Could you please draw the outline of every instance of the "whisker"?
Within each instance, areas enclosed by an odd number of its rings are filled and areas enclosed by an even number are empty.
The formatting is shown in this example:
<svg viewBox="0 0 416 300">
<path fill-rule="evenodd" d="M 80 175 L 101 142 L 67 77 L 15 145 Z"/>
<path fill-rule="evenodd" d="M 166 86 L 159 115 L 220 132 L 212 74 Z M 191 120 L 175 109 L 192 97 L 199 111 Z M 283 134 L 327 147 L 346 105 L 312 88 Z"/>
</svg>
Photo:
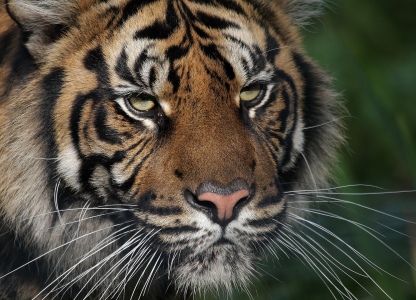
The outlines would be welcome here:
<svg viewBox="0 0 416 300">
<path fill-rule="evenodd" d="M 33 259 L 26 263 L 11 271 L 0 277 L 0 279 L 2 279 L 7 276 L 20 269 L 41 258 L 52 252 L 65 246 L 75 241 L 86 237 L 92 234 L 102 231 L 119 226 L 124 225 L 122 224 L 116 224 L 118 225 L 114 225 L 103 228 L 100 229 L 83 235 L 73 240 L 60 245 L 52 249 Z M 134 221 L 130 221 L 128 222 L 132 222 Z"/>
<path fill-rule="evenodd" d="M 323 251 L 327 257 L 326 260 L 333 265 L 344 274 L 359 285 L 361 287 L 369 294 L 371 295 L 371 293 L 361 284 L 345 271 L 346 270 L 351 272 L 358 276 L 367 277 L 367 276 L 349 268 L 343 264 L 338 260 L 331 255 L 321 244 L 307 234 L 303 234 L 302 240 L 305 240 L 305 244 L 306 243 L 312 247 L 315 248 L 307 241 L 304 239 L 308 239 L 320 249 L 322 249 L 318 251 Z M 309 230 L 315 234 L 322 238 L 328 242 L 338 250 L 349 258 L 351 259 L 347 254 L 343 252 L 340 248 L 317 232 L 308 226 L 304 224 L 301 225 L 303 225 Z M 296 234 L 300 236 L 301 232 L 297 233 L 293 232 L 295 231 L 289 230 L 294 234 Z"/>
<path fill-rule="evenodd" d="M 337 118 L 333 120 L 320 124 L 316 125 L 303 128 L 305 130 L 307 130 L 323 126 L 336 122 L 345 118 L 355 118 L 351 116 L 343 116 L 338 118 Z"/>
<path fill-rule="evenodd" d="M 153 260 L 157 253 L 156 251 L 150 258 L 149 257 L 148 263 L 143 270 L 142 273 L 137 281 L 136 285 L 135 286 L 131 295 L 130 300 L 133 300 L 133 297 L 142 278 L 150 264 Z"/>
<path fill-rule="evenodd" d="M 342 291 L 340 291 L 338 287 L 336 287 L 333 283 L 322 271 L 314 262 L 305 251 L 302 250 L 302 247 L 299 247 L 299 246 L 296 242 L 283 232 L 281 232 L 282 236 L 285 236 L 284 243 L 281 239 L 282 245 L 286 245 L 286 248 L 299 254 L 304 260 L 312 269 L 322 281 L 326 286 L 334 298 L 335 299 L 337 299 L 334 293 L 328 284 L 328 283 L 332 285 L 336 289 L 338 293 L 343 294 Z"/>
<path fill-rule="evenodd" d="M 386 213 L 382 211 L 369 207 L 362 204 L 349 201 L 336 198 L 327 196 L 320 195 L 316 198 L 324 199 L 328 199 L 329 204 L 330 203 L 334 202 L 350 204 L 355 206 L 369 210 L 389 217 L 394 219 L 399 220 L 406 223 L 412 224 L 416 224 L 416 222 L 411 221 L 395 216 L 391 214 Z"/>
<path fill-rule="evenodd" d="M 384 237 L 384 235 L 369 227 L 358 222 L 357 222 L 343 218 L 337 215 L 331 213 L 314 210 L 308 212 L 313 213 L 328 217 L 342 220 L 347 222 L 359 228 L 374 238 L 389 250 L 391 251 L 409 266 L 413 269 L 416 270 L 416 268 L 414 267 L 404 258 L 391 247 L 387 245 L 387 244 L 374 234 L 371 232 L 374 232 Z M 376 268 L 382 270 L 383 272 L 388 274 L 385 270 L 380 269 L 379 267 L 372 263 L 372 265 L 376 266 Z M 399 280 L 401 279 L 397 278 L 391 274 L 389 274 L 391 276 Z"/>
<path fill-rule="evenodd" d="M 63 221 L 59 210 L 58 203 L 58 192 L 61 180 L 60 177 L 55 184 L 54 195 L 54 202 L 56 210 L 60 223 L 63 224 Z"/>
<path fill-rule="evenodd" d="M 319 229 L 324 232 L 331 236 L 340 242 L 344 245 L 365 262 L 374 268 L 374 269 L 383 271 L 385 273 L 390 275 L 390 274 L 375 264 L 358 251 L 343 240 L 331 231 L 327 229 L 322 226 L 311 221 L 290 213 L 291 217 L 291 219 L 295 221 L 299 224 L 304 226 L 306 222 L 308 224 L 309 224 L 318 229 Z M 348 256 L 348 258 L 356 264 L 367 276 L 379 289 L 381 291 L 390 299 L 393 300 L 369 274 L 354 260 L 344 251 L 341 250 L 344 254 Z"/>
<path fill-rule="evenodd" d="M 63 258 L 67 252 L 70 246 L 71 245 L 68 245 L 57 262 L 55 266 L 47 280 L 48 282 L 49 280 L 58 267 L 60 262 Z M 78 221 L 78 227 L 73 236 L 72 239 L 74 239 L 77 235 L 79 231 L 80 227 L 80 221 Z M 80 215 L 80 219 L 82 219 L 85 215 L 85 211 L 81 211 Z M 61 227 L 62 226 L 64 226 L 62 219 L 60 218 Z M 89 203 L 90 202 L 86 202 L 84 206 L 85 207 L 87 207 Z M 57 203 L 56 201 L 57 212 L 58 210 L 58 214 L 60 217 L 58 206 L 57 208 Z M 65 233 L 67 233 L 66 228 L 64 228 Z M 59 180 L 57 184 L 59 184 L 60 181 Z M 57 188 L 56 191 L 57 193 Z"/>
<path fill-rule="evenodd" d="M 283 193 L 295 193 L 302 192 L 300 193 L 307 192 L 314 192 L 314 193 L 318 191 L 328 191 L 335 190 L 352 187 L 366 187 L 378 189 L 383 190 L 387 190 L 385 189 L 374 185 L 364 184 L 348 184 L 350 185 L 346 185 L 331 187 L 326 187 L 326 188 L 310 190 L 311 189 L 302 190 L 290 191 L 286 191 Z"/>
<path fill-rule="evenodd" d="M 126 206 L 130 206 L 133 208 L 123 208 L 117 207 L 117 206 L 122 206 L 117 204 L 114 205 L 110 205 L 93 207 L 89 208 L 80 207 L 80 208 L 60 209 L 55 211 L 51 211 L 46 213 L 37 214 L 31 217 L 17 218 L 17 220 L 26 221 L 24 220 L 29 220 L 34 218 L 48 216 L 46 215 L 61 213 L 70 211 L 74 211 L 85 210 L 85 209 L 94 211 L 95 210 L 110 210 L 110 209 L 118 211 L 129 211 L 137 209 L 137 205 L 124 205 Z M 111 208 L 114 206 L 117 208 Z"/>
<path fill-rule="evenodd" d="M 146 245 L 150 240 L 153 236 L 159 232 L 159 230 L 154 232 L 150 231 L 131 252 L 129 263 L 124 266 L 119 273 L 120 275 L 122 271 L 126 270 L 124 278 L 115 288 L 113 293 L 115 294 L 129 281 L 135 276 L 137 271 L 142 265 L 142 263 L 148 254 L 151 250 L 150 245 L 146 246 Z M 134 253 L 139 253 L 139 256 L 134 257 Z M 132 261 L 134 262 L 131 266 L 130 263 Z M 142 249 L 146 247 L 145 250 Z"/>
<path fill-rule="evenodd" d="M 303 249 L 323 267 L 342 287 L 348 295 L 353 295 L 345 286 L 340 279 L 337 274 L 330 265 L 331 264 L 339 270 L 345 274 L 349 276 L 340 266 L 344 266 L 340 263 L 324 249 L 318 244 L 319 248 L 321 248 L 325 253 L 318 249 L 309 242 L 298 233 L 290 229 L 286 228 L 292 235 L 297 237 L 300 241 L 304 243 L 314 251 L 320 258 L 315 257 L 309 250 L 302 246 Z M 303 245 L 300 242 L 299 245 Z M 337 289 L 338 293 L 340 291 Z"/>
<path fill-rule="evenodd" d="M 364 192 L 360 193 L 356 192 L 319 192 L 319 194 L 328 195 L 344 195 L 359 196 L 380 195 L 400 194 L 407 193 L 415 193 L 416 191 L 416 190 L 402 190 L 400 191 L 396 191 L 376 192 Z M 287 194 L 300 195 L 313 195 L 317 193 L 313 191 L 315 190 L 311 190 L 311 192 L 297 192 L 295 191 L 291 192 L 287 192 Z"/>
<path fill-rule="evenodd" d="M 304 154 L 302 152 L 301 154 L 306 164 L 308 169 L 313 183 L 315 187 L 315 190 L 318 190 L 316 181 L 312 171 L 308 162 Z"/>
<path fill-rule="evenodd" d="M 91 250 L 82 257 L 80 259 L 76 264 L 60 275 L 46 287 L 42 290 L 33 298 L 35 299 L 42 293 L 45 291 L 52 285 L 56 282 L 57 284 L 64 279 L 79 265 L 88 258 L 106 247 L 107 247 L 116 241 L 120 238 L 125 235 L 122 231 L 123 231 L 135 224 L 132 224 L 119 229 L 113 233 L 108 236 L 99 243 L 94 246 Z M 55 288 L 46 295 L 44 296 L 46 297 L 53 292 L 58 290 L 56 284 Z M 72 281 L 60 288 L 60 290 L 64 290 L 67 285 L 71 286 Z M 114 237 L 113 236 L 118 237 L 109 242 L 106 242 Z M 130 221 L 119 225 L 123 225 L 127 223 L 133 223 Z M 73 241 L 67 242 L 69 243 L 74 242 Z M 102 243 L 105 246 L 101 246 Z M 115 225 L 111 227 L 116 227 Z"/>
</svg>

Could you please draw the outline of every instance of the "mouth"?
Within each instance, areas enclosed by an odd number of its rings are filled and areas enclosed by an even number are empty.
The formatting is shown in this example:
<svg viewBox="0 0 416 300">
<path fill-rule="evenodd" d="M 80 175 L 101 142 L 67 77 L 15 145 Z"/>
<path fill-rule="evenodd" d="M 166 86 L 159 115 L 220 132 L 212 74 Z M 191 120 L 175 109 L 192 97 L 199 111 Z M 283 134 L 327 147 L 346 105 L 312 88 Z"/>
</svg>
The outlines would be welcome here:
<svg viewBox="0 0 416 300">
<path fill-rule="evenodd" d="M 220 247 L 225 246 L 227 245 L 236 246 L 235 243 L 231 241 L 223 236 L 221 238 L 214 243 L 211 247 Z"/>
</svg>

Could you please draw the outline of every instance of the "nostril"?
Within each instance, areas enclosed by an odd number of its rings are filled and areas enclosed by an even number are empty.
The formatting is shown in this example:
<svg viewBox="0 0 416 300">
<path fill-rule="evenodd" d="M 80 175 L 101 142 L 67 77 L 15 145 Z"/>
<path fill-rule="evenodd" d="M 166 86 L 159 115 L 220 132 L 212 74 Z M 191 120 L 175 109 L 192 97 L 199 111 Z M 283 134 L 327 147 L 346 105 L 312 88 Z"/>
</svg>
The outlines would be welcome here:
<svg viewBox="0 0 416 300">
<path fill-rule="evenodd" d="M 218 223 L 222 226 L 226 226 L 231 220 L 237 216 L 239 212 L 253 197 L 255 190 L 254 183 L 250 189 L 247 182 L 243 179 L 237 178 L 225 186 L 214 181 L 206 181 L 198 186 L 194 193 L 187 189 L 184 193 L 185 198 L 190 205 L 196 209 L 203 212 L 209 216 L 214 222 Z"/>
<path fill-rule="evenodd" d="M 249 200 L 250 196 L 250 194 L 247 196 L 242 198 L 235 204 L 234 209 L 235 211 L 239 211 L 241 207 L 242 208 Z"/>
<path fill-rule="evenodd" d="M 198 196 L 198 200 L 213 203 L 217 209 L 217 215 L 220 220 L 226 220 L 231 218 L 233 214 L 234 208 L 239 201 L 249 196 L 249 191 L 245 189 L 239 190 L 230 194 L 226 194 L 226 195 L 209 192 L 206 192 Z"/>
<path fill-rule="evenodd" d="M 189 204 L 196 209 L 202 211 L 212 218 L 217 215 L 217 208 L 214 203 L 207 201 L 200 201 L 197 196 L 192 193 L 188 190 L 184 191 L 185 198 Z"/>
</svg>

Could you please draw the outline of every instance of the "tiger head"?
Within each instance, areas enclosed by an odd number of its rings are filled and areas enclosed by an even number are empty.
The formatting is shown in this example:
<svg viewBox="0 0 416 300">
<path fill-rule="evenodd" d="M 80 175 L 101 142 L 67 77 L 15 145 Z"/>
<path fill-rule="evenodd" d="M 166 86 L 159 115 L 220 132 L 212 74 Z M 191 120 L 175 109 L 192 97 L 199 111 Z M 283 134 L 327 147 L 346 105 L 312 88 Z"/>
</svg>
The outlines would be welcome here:
<svg viewBox="0 0 416 300">
<path fill-rule="evenodd" d="M 0 144 L 2 150 L 0 172 L 12 179 L 0 180 L 2 219 L 35 257 L 42 256 L 45 267 L 40 273 L 50 280 L 38 289 L 42 293 L 59 293 L 69 289 L 114 294 L 126 289 L 142 291 L 153 282 L 168 280 L 180 291 L 193 291 L 245 285 L 256 271 L 256 264 L 264 249 L 277 242 L 291 214 L 300 214 L 293 208 L 305 205 L 300 197 L 289 194 L 294 190 L 315 188 L 326 182 L 329 163 L 334 162 L 334 150 L 341 140 L 337 118 L 338 105 L 330 89 L 327 77 L 302 51 L 296 27 L 297 15 L 306 16 L 309 1 L 287 0 L 265 1 L 228 0 L 224 1 L 170 0 L 82 0 L 54 1 L 8 0 L 7 7 L 9 14 L 19 27 L 20 37 L 15 40 L 23 45 L 22 55 L 14 48 L 5 48 L 10 60 L 0 75 L 10 83 L 2 86 Z M 13 73 L 16 64 L 26 71 Z"/>
</svg>

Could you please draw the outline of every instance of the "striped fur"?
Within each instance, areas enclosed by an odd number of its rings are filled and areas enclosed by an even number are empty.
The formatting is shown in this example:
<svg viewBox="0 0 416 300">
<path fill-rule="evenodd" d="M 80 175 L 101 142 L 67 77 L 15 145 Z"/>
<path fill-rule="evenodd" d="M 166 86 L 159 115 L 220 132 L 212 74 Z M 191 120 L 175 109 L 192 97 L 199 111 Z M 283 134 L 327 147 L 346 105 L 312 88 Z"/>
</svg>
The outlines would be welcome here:
<svg viewBox="0 0 416 300">
<path fill-rule="evenodd" d="M 313 188 L 326 184 L 336 148 L 342 140 L 337 118 L 340 107 L 329 87 L 329 79 L 302 51 L 296 27 L 318 12 L 321 1 L 279 0 L 158 0 L 81 0 L 55 1 L 10 0 L 5 4 L 0 2 L 0 205 L 2 224 L 0 274 L 1 299 L 50 299 L 58 295 L 63 299 L 73 299 L 77 294 L 90 300 L 100 296 L 111 298 L 123 293 L 147 299 L 172 299 L 220 288 L 246 287 L 265 248 L 278 237 L 288 213 L 297 213 L 286 206 L 302 206 L 299 196 L 286 196 L 285 191 Z M 195 200 L 195 193 L 209 182 L 223 187 L 247 185 L 251 194 L 236 205 L 231 219 L 226 222 L 216 220 L 211 208 Z M 144 93 L 156 98 L 156 109 L 139 113 L 129 103 L 128 98 Z M 257 102 L 243 104 L 239 98 L 241 89 L 252 84 L 261 84 L 262 90 Z"/>
</svg>

